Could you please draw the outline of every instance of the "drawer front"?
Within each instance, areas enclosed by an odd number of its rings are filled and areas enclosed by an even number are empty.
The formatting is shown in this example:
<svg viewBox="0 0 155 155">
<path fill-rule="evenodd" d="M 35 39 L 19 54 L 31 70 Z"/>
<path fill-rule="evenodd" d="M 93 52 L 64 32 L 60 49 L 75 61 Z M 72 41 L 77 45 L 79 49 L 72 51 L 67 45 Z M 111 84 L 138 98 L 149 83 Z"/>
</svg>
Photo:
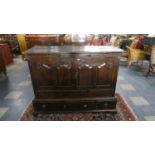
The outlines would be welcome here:
<svg viewBox="0 0 155 155">
<path fill-rule="evenodd" d="M 46 112 L 50 111 L 48 112 L 55 111 L 93 111 L 91 110 L 95 111 L 110 110 L 114 110 L 116 107 L 116 102 L 114 101 L 94 101 L 96 100 L 92 101 L 94 100 L 88 101 L 73 101 L 75 100 L 69 101 L 54 101 L 50 100 L 52 101 L 38 101 L 33 103 L 34 110 L 40 112 Z"/>
</svg>

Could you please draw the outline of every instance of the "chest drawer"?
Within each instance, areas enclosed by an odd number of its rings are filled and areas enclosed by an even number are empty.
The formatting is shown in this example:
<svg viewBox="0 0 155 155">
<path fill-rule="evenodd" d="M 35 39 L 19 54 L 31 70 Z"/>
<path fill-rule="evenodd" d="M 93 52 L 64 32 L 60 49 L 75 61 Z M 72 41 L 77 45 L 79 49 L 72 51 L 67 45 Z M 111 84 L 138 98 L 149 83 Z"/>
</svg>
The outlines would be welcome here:
<svg viewBox="0 0 155 155">
<path fill-rule="evenodd" d="M 106 110 L 115 109 L 115 100 L 109 100 L 109 101 L 103 98 L 101 99 L 102 98 L 91 99 L 93 98 L 88 98 L 79 100 L 81 99 L 75 100 L 77 99 L 69 100 L 71 99 L 55 100 L 37 100 L 37 101 L 33 103 L 34 108 L 39 112 L 40 111 L 44 112 L 45 110 L 47 113 L 48 109 L 50 111 L 54 110 L 52 111 L 92 111 L 90 110 L 96 111 L 94 110 L 99 111 Z"/>
</svg>

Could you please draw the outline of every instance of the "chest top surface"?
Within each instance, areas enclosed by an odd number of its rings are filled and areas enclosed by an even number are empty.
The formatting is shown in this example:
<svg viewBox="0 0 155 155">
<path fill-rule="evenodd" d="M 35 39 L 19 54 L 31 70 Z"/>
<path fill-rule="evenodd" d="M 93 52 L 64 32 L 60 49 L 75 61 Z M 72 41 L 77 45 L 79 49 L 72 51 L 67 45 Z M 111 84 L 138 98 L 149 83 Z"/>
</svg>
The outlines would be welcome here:
<svg viewBox="0 0 155 155">
<path fill-rule="evenodd" d="M 111 46 L 78 46 L 67 45 L 63 46 L 35 46 L 30 49 L 26 51 L 26 54 L 48 54 L 59 53 L 61 54 L 70 53 L 68 54 L 73 53 L 78 54 L 83 53 L 87 53 L 85 54 L 89 53 L 93 54 L 102 53 L 111 54 L 109 53 L 114 54 L 120 54 L 123 50 L 117 47 Z"/>
</svg>

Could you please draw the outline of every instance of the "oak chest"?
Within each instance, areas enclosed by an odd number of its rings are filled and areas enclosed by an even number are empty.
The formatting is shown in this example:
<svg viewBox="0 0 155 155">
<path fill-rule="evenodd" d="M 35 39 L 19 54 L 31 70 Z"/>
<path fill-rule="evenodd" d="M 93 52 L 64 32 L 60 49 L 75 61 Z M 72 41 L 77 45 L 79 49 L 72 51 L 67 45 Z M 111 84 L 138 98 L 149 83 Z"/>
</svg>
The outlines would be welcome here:
<svg viewBox="0 0 155 155">
<path fill-rule="evenodd" d="M 26 53 L 31 75 L 35 96 L 33 103 L 34 112 L 68 111 L 92 111 L 115 110 L 116 106 L 115 88 L 116 86 L 117 77 L 119 60 L 117 56 L 122 50 L 118 48 L 114 47 L 106 46 L 35 46 L 27 51 Z"/>
</svg>

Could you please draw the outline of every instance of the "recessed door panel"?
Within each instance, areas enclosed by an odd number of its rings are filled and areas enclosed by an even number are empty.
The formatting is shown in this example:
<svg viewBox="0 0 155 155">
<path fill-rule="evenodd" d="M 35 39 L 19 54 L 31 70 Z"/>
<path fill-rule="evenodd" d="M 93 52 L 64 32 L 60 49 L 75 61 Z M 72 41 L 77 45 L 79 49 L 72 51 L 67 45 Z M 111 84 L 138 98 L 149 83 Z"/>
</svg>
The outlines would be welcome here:
<svg viewBox="0 0 155 155">
<path fill-rule="evenodd" d="M 47 55 L 43 56 L 41 55 L 37 55 L 39 56 L 31 56 L 29 62 L 30 67 L 31 65 L 31 70 L 33 82 L 34 88 L 35 86 L 38 90 L 51 89 L 52 89 L 56 87 L 57 79 L 57 73 L 56 66 L 58 65 L 59 61 L 58 57 L 55 55 L 51 56 Z"/>
<path fill-rule="evenodd" d="M 112 74 L 111 73 L 112 69 L 110 65 L 106 62 L 103 62 L 103 63 L 97 66 L 96 67 L 96 80 L 95 80 L 96 82 L 96 86 L 101 87 L 99 86 L 103 87 L 102 86 L 106 87 L 110 87 L 111 83 L 111 78 Z"/>
<path fill-rule="evenodd" d="M 64 88 L 68 87 L 72 87 L 73 85 L 73 77 L 71 64 L 70 63 L 68 64 L 64 64 L 57 67 L 57 87 L 63 87 L 61 88 L 65 87 Z"/>
<path fill-rule="evenodd" d="M 116 58 L 111 56 L 109 56 L 102 54 L 92 54 L 94 55 L 88 54 L 80 54 L 76 60 L 77 66 L 77 85 L 78 87 L 97 88 L 112 88 L 114 84 L 116 81 L 116 77 L 114 77 L 115 73 L 117 70 Z"/>
<path fill-rule="evenodd" d="M 84 87 L 91 88 L 93 83 L 93 67 L 91 65 L 85 64 L 86 65 L 82 65 L 78 67 L 77 76 L 77 86 L 80 87 Z"/>
<path fill-rule="evenodd" d="M 85 54 L 78 54 L 80 55 L 76 55 L 75 61 L 76 65 L 76 75 L 75 73 L 76 79 L 76 84 L 78 89 L 81 88 L 81 89 L 84 88 L 88 89 L 93 87 L 93 65 L 91 63 L 91 55 Z"/>
</svg>

